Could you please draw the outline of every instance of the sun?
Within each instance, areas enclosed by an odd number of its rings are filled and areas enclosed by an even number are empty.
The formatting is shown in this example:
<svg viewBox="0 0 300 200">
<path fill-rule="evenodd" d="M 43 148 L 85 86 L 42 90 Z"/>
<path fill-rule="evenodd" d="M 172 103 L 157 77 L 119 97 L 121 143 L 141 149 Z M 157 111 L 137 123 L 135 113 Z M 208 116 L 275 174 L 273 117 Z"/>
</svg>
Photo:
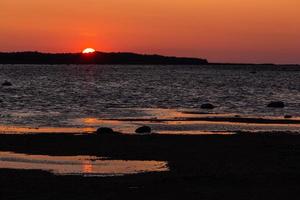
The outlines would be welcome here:
<svg viewBox="0 0 300 200">
<path fill-rule="evenodd" d="M 93 53 L 96 51 L 92 48 L 87 48 L 82 51 L 83 54 Z"/>
</svg>

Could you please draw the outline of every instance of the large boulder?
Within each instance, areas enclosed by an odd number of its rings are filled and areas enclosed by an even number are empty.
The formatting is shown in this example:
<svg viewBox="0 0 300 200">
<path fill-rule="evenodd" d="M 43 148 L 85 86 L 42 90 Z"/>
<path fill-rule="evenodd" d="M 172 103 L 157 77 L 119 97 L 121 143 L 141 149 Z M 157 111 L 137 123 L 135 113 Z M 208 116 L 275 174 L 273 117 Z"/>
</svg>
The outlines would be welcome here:
<svg viewBox="0 0 300 200">
<path fill-rule="evenodd" d="M 203 109 L 214 109 L 215 107 L 215 106 L 209 103 L 204 103 L 206 104 L 202 104 L 201 107 Z"/>
<path fill-rule="evenodd" d="M 114 132 L 113 129 L 105 127 L 101 127 L 97 129 L 96 134 L 99 135 L 111 135 L 116 133 Z"/>
<path fill-rule="evenodd" d="M 135 131 L 135 133 L 142 134 L 150 134 L 152 130 L 151 129 L 149 126 L 144 126 L 137 128 Z"/>
<path fill-rule="evenodd" d="M 267 107 L 274 108 L 284 108 L 285 106 L 284 102 L 280 101 L 272 101 L 274 102 L 270 102 L 267 106 Z"/>
<path fill-rule="evenodd" d="M 2 84 L 2 86 L 12 86 L 12 83 L 8 81 L 4 81 Z"/>
</svg>

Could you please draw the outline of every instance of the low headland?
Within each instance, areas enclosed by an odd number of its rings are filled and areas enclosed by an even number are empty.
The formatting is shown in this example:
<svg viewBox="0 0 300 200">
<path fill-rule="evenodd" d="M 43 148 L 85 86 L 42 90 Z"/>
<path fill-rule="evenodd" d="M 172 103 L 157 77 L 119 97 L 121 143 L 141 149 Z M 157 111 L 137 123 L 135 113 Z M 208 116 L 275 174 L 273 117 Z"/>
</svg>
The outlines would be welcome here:
<svg viewBox="0 0 300 200">
<path fill-rule="evenodd" d="M 24 51 L 22 52 L 0 52 L 0 64 L 46 64 L 50 65 L 61 64 L 88 64 L 111 65 L 202 65 L 225 66 L 232 66 L 230 67 L 239 66 L 244 66 L 248 67 L 255 66 L 263 66 L 267 67 L 282 66 L 299 67 L 299 64 L 285 64 L 263 63 L 251 63 L 209 62 L 206 58 L 189 57 L 185 57 L 167 56 L 155 54 L 141 54 L 129 52 L 101 52 L 97 51 L 92 53 L 47 53 L 35 51 Z"/>
<path fill-rule="evenodd" d="M 148 55 L 132 53 L 113 53 L 97 52 L 84 54 L 82 53 L 52 53 L 30 52 L 19 52 L 1 53 L 0 51 L 0 64 L 113 64 L 136 65 L 197 65 L 206 64 L 209 62 L 205 59 L 197 58 L 175 57 L 171 56 L 153 55 Z"/>
</svg>

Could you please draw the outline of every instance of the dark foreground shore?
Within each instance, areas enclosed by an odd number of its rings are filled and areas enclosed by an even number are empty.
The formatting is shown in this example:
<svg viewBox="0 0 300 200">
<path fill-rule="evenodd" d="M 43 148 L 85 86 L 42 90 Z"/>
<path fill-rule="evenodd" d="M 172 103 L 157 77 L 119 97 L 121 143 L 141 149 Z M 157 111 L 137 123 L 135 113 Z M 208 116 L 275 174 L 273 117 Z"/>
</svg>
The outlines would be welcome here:
<svg viewBox="0 0 300 200">
<path fill-rule="evenodd" d="M 0 169 L 0 199 L 125 199 L 254 199 L 288 199 L 300 196 L 300 136 L 287 134 L 242 134 L 227 136 L 216 135 L 204 136 L 162 135 L 142 136 L 132 136 L 128 135 L 112 136 L 80 135 L 48 134 L 39 135 L 0 135 L 0 151 L 13 151 L 23 153 L 58 155 L 95 155 L 109 157 L 116 159 L 139 160 L 154 160 L 169 161 L 170 172 L 140 174 L 118 177 L 103 177 L 57 176 L 41 171 L 19 170 Z"/>
</svg>

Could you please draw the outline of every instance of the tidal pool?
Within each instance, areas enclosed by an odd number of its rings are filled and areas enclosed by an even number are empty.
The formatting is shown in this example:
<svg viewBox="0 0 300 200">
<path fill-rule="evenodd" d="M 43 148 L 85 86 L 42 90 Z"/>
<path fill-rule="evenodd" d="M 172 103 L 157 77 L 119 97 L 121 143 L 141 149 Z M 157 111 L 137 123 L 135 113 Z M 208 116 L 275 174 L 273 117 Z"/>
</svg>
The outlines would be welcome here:
<svg viewBox="0 0 300 200">
<path fill-rule="evenodd" d="M 149 172 L 159 172 L 168 171 L 167 163 L 160 161 L 137 161 L 115 160 L 110 160 L 106 158 L 93 156 L 59 156 L 37 155 L 30 155 L 18 153 L 10 152 L 0 152 L 0 168 L 5 169 L 19 169 L 42 170 L 51 172 L 57 175 L 71 175 L 94 176 L 120 176 L 129 174 L 133 174 Z"/>
</svg>

